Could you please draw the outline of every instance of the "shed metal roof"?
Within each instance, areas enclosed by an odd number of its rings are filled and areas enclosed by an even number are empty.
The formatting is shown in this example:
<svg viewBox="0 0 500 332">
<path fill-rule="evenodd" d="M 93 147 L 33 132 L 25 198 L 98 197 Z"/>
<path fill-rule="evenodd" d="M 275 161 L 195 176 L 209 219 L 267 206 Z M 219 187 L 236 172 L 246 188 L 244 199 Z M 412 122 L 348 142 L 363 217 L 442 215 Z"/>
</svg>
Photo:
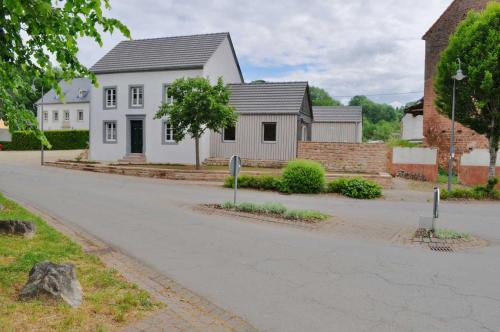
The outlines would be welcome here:
<svg viewBox="0 0 500 332">
<path fill-rule="evenodd" d="M 314 122 L 362 122 L 362 108 L 359 106 L 313 106 Z"/>
<path fill-rule="evenodd" d="M 246 114 L 263 114 L 267 113 L 278 114 L 298 114 L 302 108 L 304 97 L 306 95 L 308 84 L 307 82 L 285 82 L 273 83 L 268 82 L 264 83 L 253 83 L 231 84 L 229 85 L 231 92 L 229 103 L 235 107 L 238 113 Z"/>
<path fill-rule="evenodd" d="M 122 41 L 92 66 L 91 71 L 97 74 L 110 73 L 164 70 L 187 69 L 202 68 L 225 39 L 228 38 L 236 61 L 238 63 L 230 37 L 228 32 L 221 33 L 205 34 L 147 39 L 130 40 Z"/>
<path fill-rule="evenodd" d="M 70 81 L 60 81 L 59 84 L 64 94 L 64 103 L 86 103 L 90 102 L 90 91 L 92 83 L 90 79 L 84 78 L 77 78 Z M 43 104 L 61 104 L 63 103 L 60 99 L 55 90 L 56 89 L 52 89 L 43 96 Z M 42 103 L 42 97 L 36 103 L 37 105 Z"/>
</svg>

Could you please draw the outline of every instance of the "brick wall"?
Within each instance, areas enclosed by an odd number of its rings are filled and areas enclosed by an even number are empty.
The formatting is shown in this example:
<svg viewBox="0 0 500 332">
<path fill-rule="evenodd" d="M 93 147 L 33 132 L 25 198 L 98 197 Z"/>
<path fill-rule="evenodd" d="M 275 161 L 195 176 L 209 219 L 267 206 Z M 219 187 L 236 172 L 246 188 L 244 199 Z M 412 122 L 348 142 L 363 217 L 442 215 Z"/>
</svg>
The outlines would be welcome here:
<svg viewBox="0 0 500 332">
<path fill-rule="evenodd" d="M 450 143 L 451 121 L 438 113 L 434 103 L 435 94 L 433 87 L 433 79 L 440 54 L 447 46 L 449 37 L 454 31 L 459 22 L 463 20 L 469 10 L 479 10 L 485 7 L 489 0 L 455 0 L 426 34 L 423 38 L 426 42 L 425 75 L 424 98 L 424 131 L 425 141 L 428 146 L 437 147 L 439 151 L 438 157 L 440 166 L 447 166 L 448 154 Z M 456 152 L 458 161 L 461 154 L 472 149 L 487 147 L 487 141 L 485 137 L 480 135 L 473 131 L 458 124 L 456 127 Z"/>
<path fill-rule="evenodd" d="M 385 144 L 377 143 L 344 143 L 322 142 L 298 142 L 298 158 L 319 161 L 328 171 L 337 172 L 374 173 L 387 172 L 387 148 Z"/>
</svg>

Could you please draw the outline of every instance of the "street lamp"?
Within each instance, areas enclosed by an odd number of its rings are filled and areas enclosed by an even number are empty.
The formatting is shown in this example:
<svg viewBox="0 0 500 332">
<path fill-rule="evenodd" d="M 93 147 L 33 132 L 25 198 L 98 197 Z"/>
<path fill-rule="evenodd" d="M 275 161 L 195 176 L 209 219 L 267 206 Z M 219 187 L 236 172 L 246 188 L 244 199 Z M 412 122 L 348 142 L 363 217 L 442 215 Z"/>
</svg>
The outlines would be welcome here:
<svg viewBox="0 0 500 332">
<path fill-rule="evenodd" d="M 40 128 L 43 135 L 44 127 L 43 128 L 44 121 L 44 90 L 43 83 L 42 81 L 41 90 L 42 95 L 41 100 L 41 104 L 40 123 Z M 41 164 L 43 167 L 44 163 L 44 145 L 42 140 L 40 149 L 41 155 Z M 42 80 L 37 77 L 34 77 L 32 83 L 32 90 L 36 92 L 36 88 L 34 83 L 36 79 Z"/>
<path fill-rule="evenodd" d="M 454 140 L 455 128 L 455 120 L 456 88 L 456 81 L 460 81 L 466 78 L 461 69 L 461 62 L 459 58 L 457 58 L 458 66 L 456 73 L 453 77 L 453 86 L 452 109 L 452 121 L 450 139 L 450 152 L 448 170 L 448 191 L 451 191 L 452 185 L 452 177 L 453 163 L 455 152 Z"/>
</svg>

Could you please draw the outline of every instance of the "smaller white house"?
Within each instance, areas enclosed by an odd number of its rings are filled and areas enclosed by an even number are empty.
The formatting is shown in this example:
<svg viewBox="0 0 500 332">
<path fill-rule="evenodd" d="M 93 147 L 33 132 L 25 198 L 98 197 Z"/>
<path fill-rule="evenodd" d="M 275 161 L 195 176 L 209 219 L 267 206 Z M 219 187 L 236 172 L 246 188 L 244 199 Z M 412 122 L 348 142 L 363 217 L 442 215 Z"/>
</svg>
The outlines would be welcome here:
<svg viewBox="0 0 500 332">
<path fill-rule="evenodd" d="M 421 99 L 413 104 L 406 107 L 404 111 L 404 115 L 401 121 L 401 137 L 403 140 L 416 141 L 422 141 L 424 137 L 423 132 L 423 99 Z"/>
<path fill-rule="evenodd" d="M 77 78 L 70 82 L 62 81 L 59 83 L 64 95 L 64 101 L 61 100 L 54 89 L 52 89 L 36 102 L 37 110 L 37 117 L 40 127 L 43 118 L 43 130 L 59 130 L 72 129 L 89 130 L 90 98 L 91 81 L 86 78 Z M 43 102 L 43 115 L 42 112 L 42 100 Z"/>
<path fill-rule="evenodd" d="M 312 135 L 311 140 L 317 142 L 332 142 L 355 143 L 362 143 L 362 108 L 358 106 L 313 106 L 312 109 L 313 110 L 314 120 L 312 124 Z"/>
</svg>

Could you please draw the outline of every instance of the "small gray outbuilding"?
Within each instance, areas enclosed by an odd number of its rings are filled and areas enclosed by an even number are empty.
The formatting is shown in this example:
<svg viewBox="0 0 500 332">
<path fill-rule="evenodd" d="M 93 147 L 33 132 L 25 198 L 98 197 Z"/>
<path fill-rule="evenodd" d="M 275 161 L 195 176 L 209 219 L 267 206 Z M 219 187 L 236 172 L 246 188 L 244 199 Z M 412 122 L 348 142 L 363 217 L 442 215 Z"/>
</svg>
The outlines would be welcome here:
<svg viewBox="0 0 500 332">
<path fill-rule="evenodd" d="M 312 107 L 314 118 L 312 125 L 312 135 L 311 140 L 318 142 L 334 142 L 357 143 L 362 143 L 362 108 L 358 106 L 314 106 Z"/>
</svg>

